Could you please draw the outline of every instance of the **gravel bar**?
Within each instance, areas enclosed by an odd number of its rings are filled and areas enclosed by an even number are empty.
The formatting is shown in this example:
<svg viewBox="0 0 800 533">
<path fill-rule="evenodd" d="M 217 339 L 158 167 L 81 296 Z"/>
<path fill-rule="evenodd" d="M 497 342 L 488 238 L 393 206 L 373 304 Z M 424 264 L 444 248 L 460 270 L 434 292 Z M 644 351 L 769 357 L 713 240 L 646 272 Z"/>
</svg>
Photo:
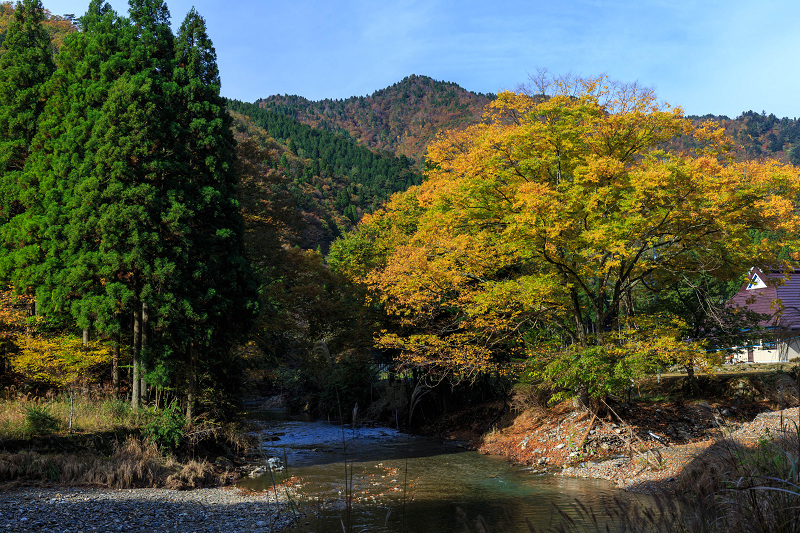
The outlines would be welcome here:
<svg viewBox="0 0 800 533">
<path fill-rule="evenodd" d="M 0 491 L 0 532 L 27 532 L 72 533 L 128 531 L 145 532 L 278 532 L 294 523 L 295 517 L 282 494 L 277 502 L 275 492 L 244 493 L 234 488 L 215 488 L 180 491 L 165 489 L 136 489 L 122 490 L 87 488 L 11 488 Z"/>
</svg>

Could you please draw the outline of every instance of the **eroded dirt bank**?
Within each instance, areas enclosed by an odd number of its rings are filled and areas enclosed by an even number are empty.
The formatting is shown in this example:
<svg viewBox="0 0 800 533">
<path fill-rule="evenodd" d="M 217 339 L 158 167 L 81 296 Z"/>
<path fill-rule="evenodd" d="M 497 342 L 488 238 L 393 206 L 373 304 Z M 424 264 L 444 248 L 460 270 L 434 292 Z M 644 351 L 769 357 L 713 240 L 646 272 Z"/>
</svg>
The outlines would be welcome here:
<svg viewBox="0 0 800 533">
<path fill-rule="evenodd" d="M 569 476 L 607 479 L 619 487 L 638 492 L 653 492 L 675 489 L 681 470 L 715 443 L 728 439 L 745 446 L 752 446 L 760 441 L 779 438 L 784 433 L 796 433 L 799 422 L 797 383 L 785 373 L 767 378 L 725 378 L 708 396 L 708 400 L 645 400 L 611 403 L 600 417 L 576 408 L 565 402 L 553 407 L 540 407 L 498 416 L 504 407 L 500 402 L 463 410 L 426 427 L 425 432 L 445 438 L 465 441 L 482 453 L 504 456 L 513 463 L 531 467 L 533 472 L 546 472 Z M 486 426 L 488 420 L 501 421 L 490 427 Z"/>
</svg>

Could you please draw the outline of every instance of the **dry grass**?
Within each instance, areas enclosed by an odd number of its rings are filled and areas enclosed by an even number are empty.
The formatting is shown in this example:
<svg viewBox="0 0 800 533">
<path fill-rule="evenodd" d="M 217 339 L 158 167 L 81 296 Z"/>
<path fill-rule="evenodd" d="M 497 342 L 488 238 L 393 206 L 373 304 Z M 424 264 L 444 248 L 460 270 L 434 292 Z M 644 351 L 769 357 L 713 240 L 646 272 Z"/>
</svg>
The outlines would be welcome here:
<svg viewBox="0 0 800 533">
<path fill-rule="evenodd" d="M 256 444 L 255 438 L 251 435 L 252 429 L 237 422 L 221 424 L 205 421 L 201 421 L 201 423 L 192 427 L 185 435 L 185 438 L 192 448 L 202 447 L 207 442 L 211 442 L 222 443 L 229 448 L 231 452 L 238 454 L 244 453 Z"/>
<path fill-rule="evenodd" d="M 548 408 L 548 403 L 553 395 L 547 387 L 537 384 L 523 384 L 514 388 L 511 399 L 511 406 L 514 411 L 518 413 L 530 412 L 540 417 L 545 416 Z"/>
<path fill-rule="evenodd" d="M 211 465 L 205 461 L 196 461 L 192 460 L 182 466 L 180 470 L 168 476 L 165 483 L 166 488 L 181 490 L 191 489 L 220 484 L 221 479 L 215 473 Z"/>
<path fill-rule="evenodd" d="M 171 457 L 165 457 L 153 442 L 144 442 L 137 438 L 130 437 L 118 446 L 112 457 L 106 458 L 88 454 L 40 454 L 33 452 L 23 452 L 11 454 L 0 454 L 0 482 L 56 482 L 60 484 L 79 484 L 97 485 L 116 488 L 152 487 L 193 488 L 218 485 L 221 479 L 214 473 L 212 465 L 204 461 L 190 461 L 186 464 L 180 464 Z"/>
<path fill-rule="evenodd" d="M 800 531 L 800 430 L 795 426 L 785 428 L 777 434 L 765 437 L 755 446 L 746 446 L 730 440 L 720 440 L 684 469 L 679 480 L 686 493 L 691 494 L 697 508 L 694 513 L 695 517 L 713 525 L 712 531 L 782 533 Z"/>
<path fill-rule="evenodd" d="M 22 396 L 11 400 L 0 400 L 0 439 L 19 439 L 28 437 L 25 430 L 25 419 L 27 410 L 32 407 L 42 407 L 60 422 L 61 431 L 66 432 L 69 428 L 70 413 L 72 413 L 72 431 L 102 432 L 125 426 L 138 425 L 137 417 L 131 410 L 126 402 L 118 400 L 107 399 L 99 401 L 80 396 L 74 396 L 71 406 L 69 397 L 63 396 L 47 400 Z"/>
<path fill-rule="evenodd" d="M 55 435 L 68 434 L 69 420 L 72 413 L 73 431 L 88 437 L 104 435 L 107 450 L 82 453 L 38 453 L 30 451 L 21 451 L 17 453 L 0 453 L 0 482 L 53 482 L 61 484 L 88 484 L 117 488 L 150 487 L 191 488 L 223 484 L 231 474 L 217 476 L 209 462 L 191 460 L 183 465 L 167 455 L 153 442 L 134 437 L 114 443 L 114 430 L 123 429 L 122 433 L 134 432 L 144 423 L 145 411 L 134 413 L 126 402 L 111 399 L 95 400 L 85 397 L 74 396 L 71 406 L 69 396 L 41 399 L 18 396 L 12 400 L 0 400 L 0 440 L 25 440 L 32 436 L 26 424 L 26 415 L 33 407 L 57 419 L 59 428 Z M 251 445 L 244 431 L 234 425 L 220 425 L 207 423 L 196 427 L 186 437 L 186 443 L 193 448 L 207 444 L 212 447 L 219 443 L 239 453 Z M 64 440 L 68 449 L 82 446 L 84 441 Z M 111 456 L 103 456 L 113 448 Z"/>
<path fill-rule="evenodd" d="M 22 437 L 25 417 L 25 411 L 22 402 L 4 400 L 0 400 L 0 439 L 18 438 Z"/>
</svg>

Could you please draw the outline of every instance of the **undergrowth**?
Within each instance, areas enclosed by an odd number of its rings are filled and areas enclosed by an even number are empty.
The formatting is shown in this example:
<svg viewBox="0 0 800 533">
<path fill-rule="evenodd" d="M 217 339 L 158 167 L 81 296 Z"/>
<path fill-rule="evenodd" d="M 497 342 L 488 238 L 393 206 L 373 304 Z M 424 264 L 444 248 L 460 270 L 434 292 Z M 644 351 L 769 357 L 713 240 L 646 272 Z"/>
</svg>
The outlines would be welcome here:
<svg viewBox="0 0 800 533">
<path fill-rule="evenodd" d="M 181 465 L 173 456 L 165 456 L 154 442 L 130 437 L 117 445 L 114 454 L 108 458 L 90 454 L 41 454 L 29 451 L 0 454 L 0 482 L 54 482 L 62 484 L 87 484 L 115 488 L 164 487 L 176 489 L 194 488 L 224 484 L 225 479 L 216 474 L 211 463 L 191 460 Z"/>
<path fill-rule="evenodd" d="M 164 409 L 148 407 L 133 411 L 127 402 L 113 399 L 94 400 L 77 396 L 72 398 L 71 412 L 68 395 L 47 399 L 18 397 L 13 400 L 0 400 L 0 482 L 52 482 L 62 484 L 88 484 L 119 488 L 146 487 L 193 488 L 226 484 L 238 477 L 231 463 L 217 469 L 204 458 L 232 455 L 243 452 L 252 445 L 245 429 L 235 424 L 224 424 L 205 419 L 199 420 L 189 429 L 177 401 Z M 70 414 L 73 418 L 73 430 L 67 428 Z"/>
<path fill-rule="evenodd" d="M 73 397 L 71 406 L 69 396 L 63 395 L 49 400 L 45 399 L 21 397 L 10 400 L 0 399 L 0 440 L 24 439 L 32 435 L 50 434 L 67 430 L 71 412 L 73 419 L 73 432 L 99 432 L 108 431 L 121 427 L 138 427 L 138 417 L 131 409 L 128 403 L 121 400 L 111 399 L 95 400 L 77 395 Z"/>
</svg>

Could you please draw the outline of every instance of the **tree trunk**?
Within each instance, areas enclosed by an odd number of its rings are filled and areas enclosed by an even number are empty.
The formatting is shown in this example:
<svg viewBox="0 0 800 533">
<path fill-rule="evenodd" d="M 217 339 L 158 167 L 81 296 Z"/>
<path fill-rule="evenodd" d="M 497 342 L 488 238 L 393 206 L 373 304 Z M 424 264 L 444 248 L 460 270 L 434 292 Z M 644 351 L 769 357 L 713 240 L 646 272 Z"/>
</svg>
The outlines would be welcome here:
<svg viewBox="0 0 800 533">
<path fill-rule="evenodd" d="M 691 396 L 695 397 L 699 395 L 699 388 L 695 374 L 693 363 L 685 366 L 687 373 L 687 379 Z"/>
<path fill-rule="evenodd" d="M 148 329 L 149 319 L 148 306 L 146 302 L 142 302 L 142 313 L 140 334 L 141 338 L 141 354 L 145 353 L 147 349 L 148 337 L 147 331 Z M 146 375 L 147 367 L 143 360 L 145 358 L 142 356 L 140 376 L 141 381 L 140 388 L 140 394 L 143 402 L 147 402 L 148 398 L 148 386 L 146 380 Z"/>
<path fill-rule="evenodd" d="M 578 340 L 578 344 L 582 347 L 587 345 L 586 333 L 584 327 L 582 315 L 578 295 L 574 288 L 570 288 L 570 296 L 572 304 L 572 309 L 575 322 L 576 333 Z"/>
<path fill-rule="evenodd" d="M 574 401 L 575 407 L 582 410 L 590 410 L 590 401 L 587 388 L 585 385 L 581 385 L 578 391 Z"/>
<path fill-rule="evenodd" d="M 88 344 L 89 340 L 89 328 L 84 328 L 83 331 L 82 343 L 84 347 Z"/>
<path fill-rule="evenodd" d="M 115 400 L 119 398 L 119 369 L 120 347 L 121 340 L 118 332 L 114 337 L 112 366 L 112 395 Z"/>
<path fill-rule="evenodd" d="M 190 342 L 187 347 L 187 357 L 188 361 L 187 370 L 187 379 L 188 383 L 186 417 L 189 427 L 191 427 L 194 413 L 194 406 L 196 399 L 196 376 L 197 354 L 195 346 L 193 342 Z"/>
<path fill-rule="evenodd" d="M 140 374 L 139 370 L 140 362 L 141 338 L 141 309 L 137 301 L 134 302 L 133 323 L 133 354 L 131 388 L 131 405 L 134 410 L 138 409 L 140 401 Z"/>
</svg>

